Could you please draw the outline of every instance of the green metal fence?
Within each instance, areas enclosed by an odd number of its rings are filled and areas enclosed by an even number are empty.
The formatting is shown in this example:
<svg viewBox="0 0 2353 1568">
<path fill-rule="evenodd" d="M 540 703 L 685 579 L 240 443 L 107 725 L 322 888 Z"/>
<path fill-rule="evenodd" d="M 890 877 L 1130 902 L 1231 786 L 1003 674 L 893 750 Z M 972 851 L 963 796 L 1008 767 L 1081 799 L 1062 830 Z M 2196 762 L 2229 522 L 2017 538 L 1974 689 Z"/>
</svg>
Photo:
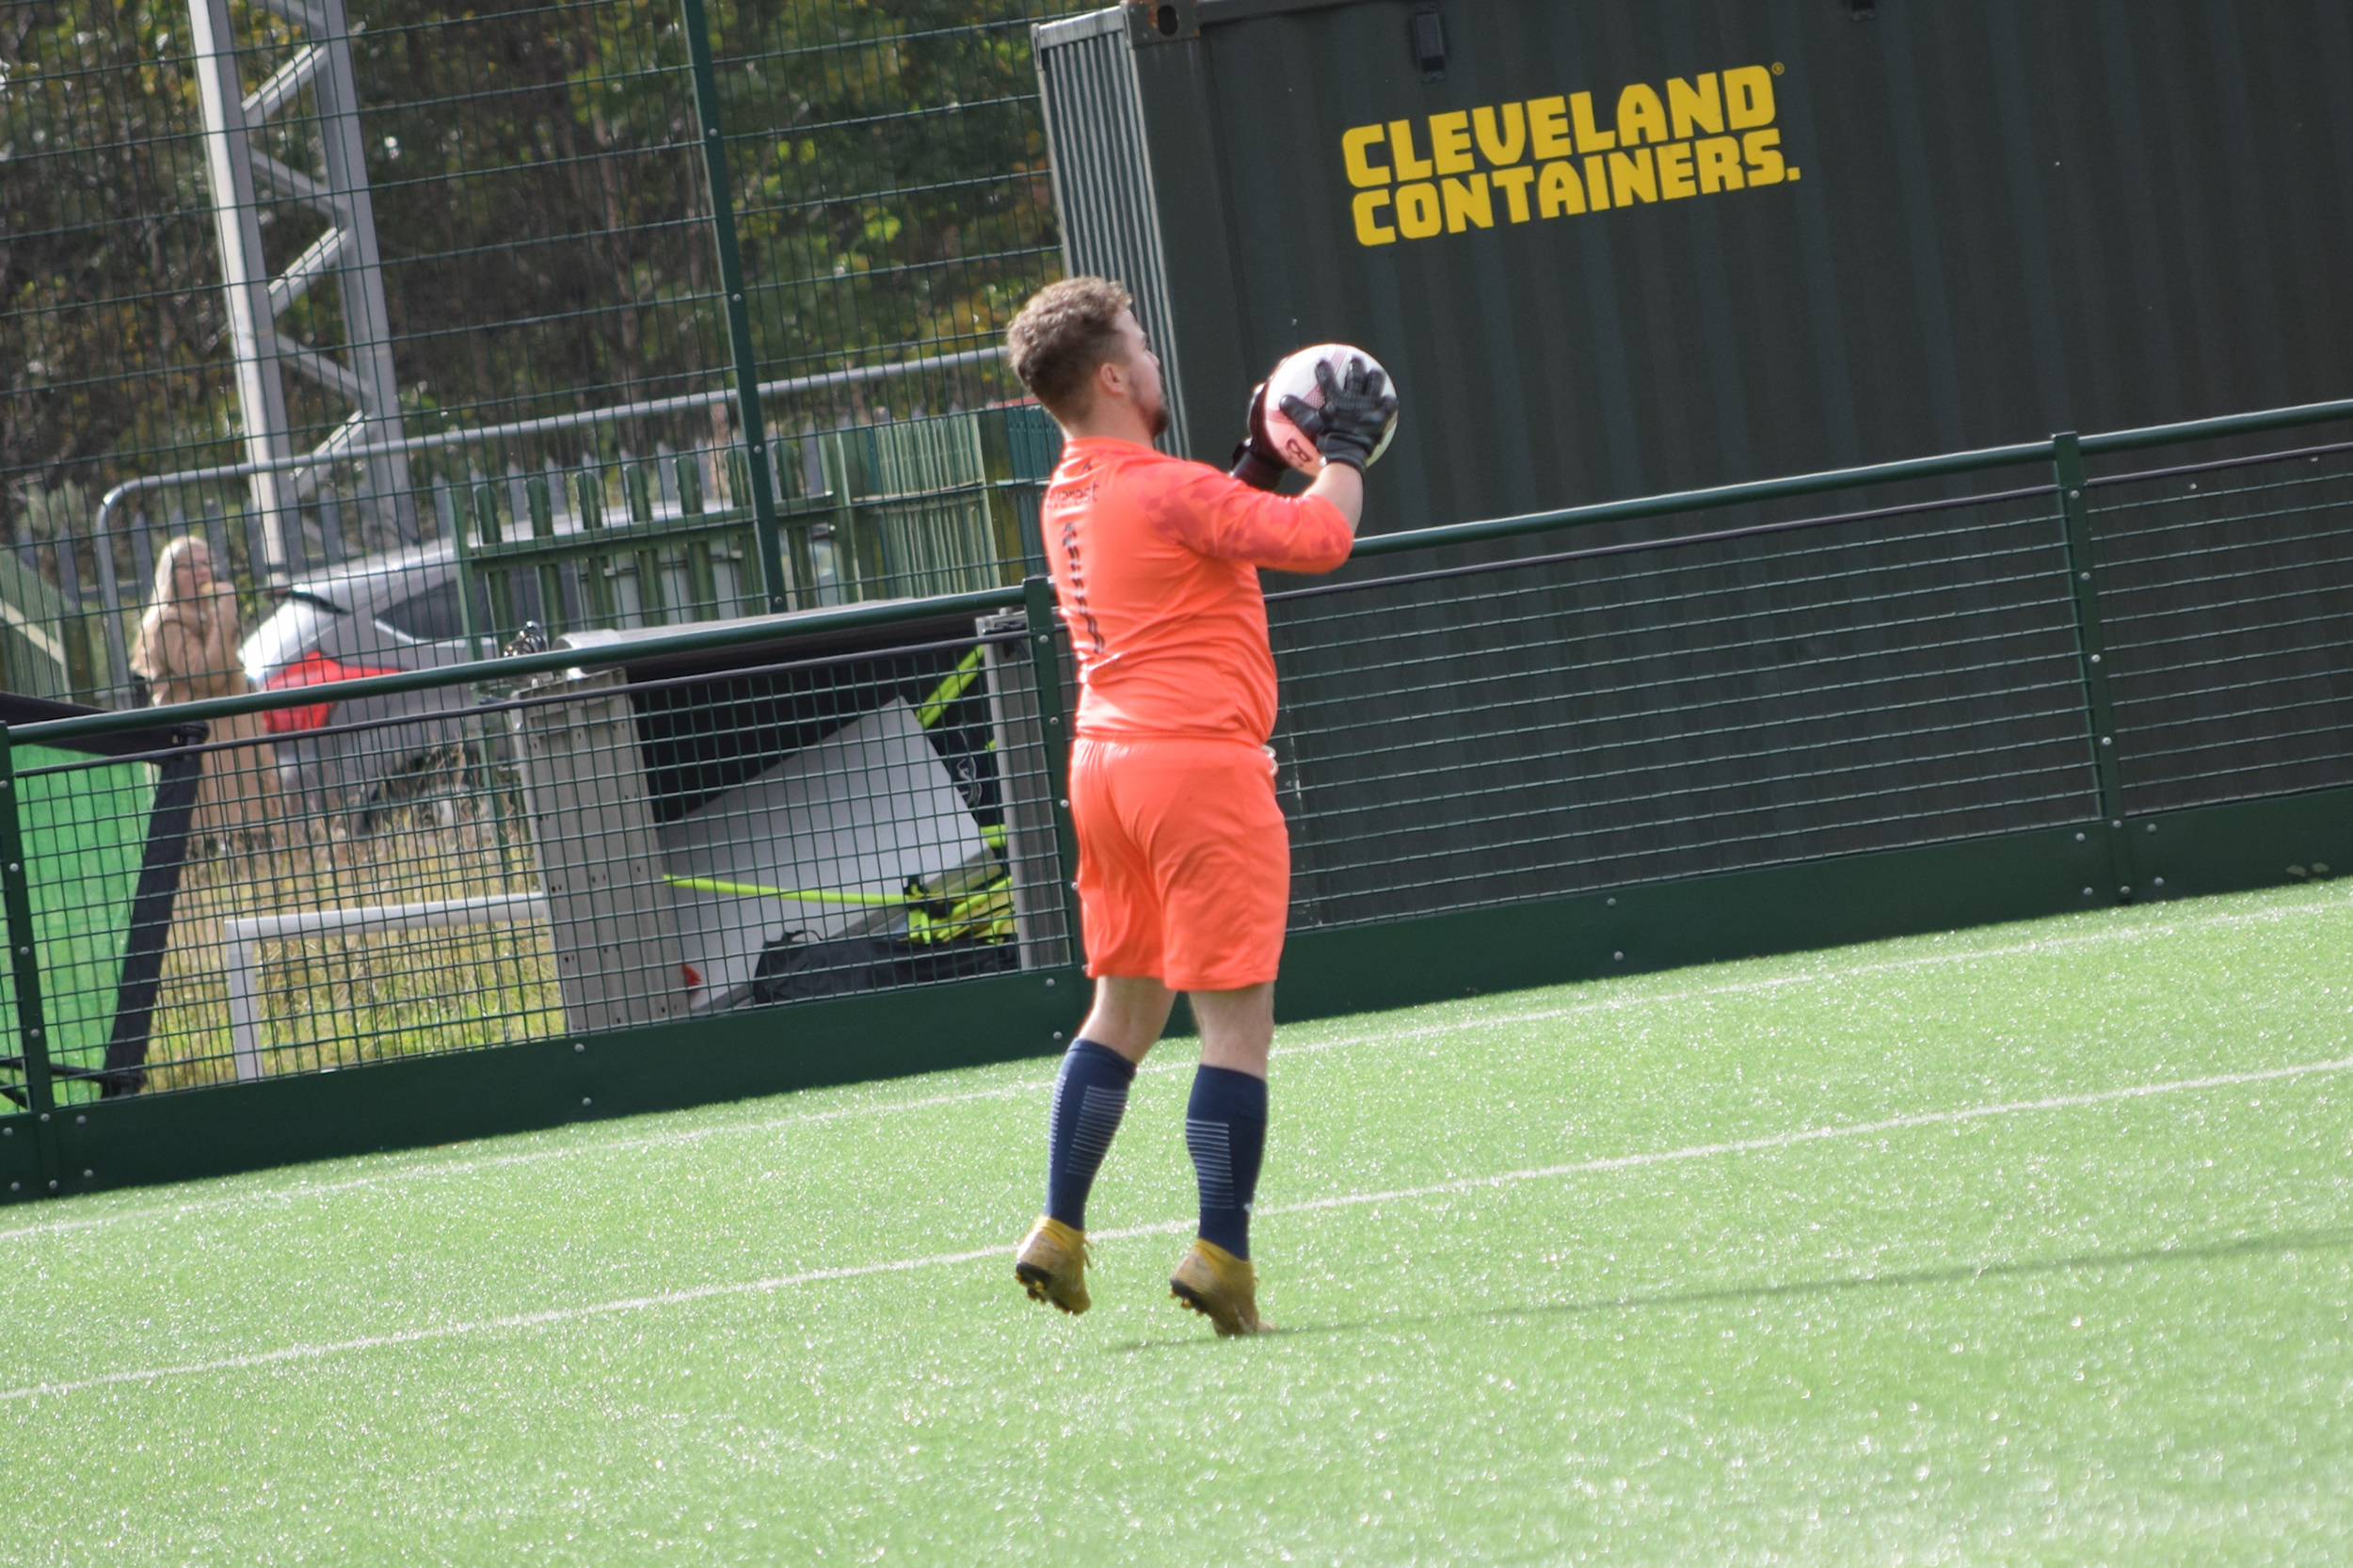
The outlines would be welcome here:
<svg viewBox="0 0 2353 1568">
<path fill-rule="evenodd" d="M 960 591 L 1009 584 L 1044 563 L 1036 521 L 1038 502 L 1060 448 L 1060 435 L 1040 408 L 1024 405 L 828 430 L 770 444 L 778 483 L 774 520 L 790 602 L 811 605 Z M 525 478 L 518 516 L 511 486 L 439 487 L 434 499 L 466 588 L 467 633 L 478 645 L 502 646 L 534 621 L 550 632 L 664 626 L 764 613 L 770 605 L 760 574 L 760 522 L 751 505 L 711 503 L 695 459 L 593 464 Z M 728 494 L 749 492 L 741 454 L 730 454 Z"/>
<path fill-rule="evenodd" d="M 1054 1049 L 1082 1007 L 1068 886 L 1075 859 L 1062 792 L 1071 701 L 1067 656 L 1036 578 L 1022 584 L 686 629 L 583 630 L 568 648 L 132 714 L 92 713 L 11 725 L 0 805 L 15 1056 L 0 1073 L 0 1167 L 15 1197 Z M 1295 1016 L 1890 933 L 2338 874 L 2353 855 L 2353 402 L 1368 538 L 1342 575 L 1270 597 L 1285 702 L 1277 740 L 1297 897 L 1279 1005 Z"/>
<path fill-rule="evenodd" d="M 542 625 L 654 624 L 1019 579 L 1018 502 L 942 498 L 1039 472 L 1005 460 L 1003 432 L 976 434 L 1021 398 L 999 346 L 1014 307 L 1060 268 L 1027 27 L 1064 0 L 816 0 L 760 7 L 600 0 L 447 7 L 422 0 L 57 0 L 14 8 L 1 24 L 0 310 L 0 689 L 126 708 L 158 680 L 175 696 L 224 695 L 276 672 L 234 652 L 302 584 L 339 584 L 351 614 L 419 600 L 406 618 L 469 621 L 424 651 L 402 632 L 374 637 L 354 667 L 421 667 Z M 198 537 L 228 597 L 154 586 L 167 545 Z M 156 670 L 155 619 L 203 619 L 204 664 Z M 979 442 L 990 455 L 942 477 L 863 456 Z M 601 550 L 568 536 L 599 516 L 627 548 Z M 839 546 L 820 501 L 857 514 Z M 433 598 L 478 561 L 478 593 Z M 497 614 L 501 587 L 542 613 Z M 846 455 L 828 480 L 817 449 Z"/>
</svg>

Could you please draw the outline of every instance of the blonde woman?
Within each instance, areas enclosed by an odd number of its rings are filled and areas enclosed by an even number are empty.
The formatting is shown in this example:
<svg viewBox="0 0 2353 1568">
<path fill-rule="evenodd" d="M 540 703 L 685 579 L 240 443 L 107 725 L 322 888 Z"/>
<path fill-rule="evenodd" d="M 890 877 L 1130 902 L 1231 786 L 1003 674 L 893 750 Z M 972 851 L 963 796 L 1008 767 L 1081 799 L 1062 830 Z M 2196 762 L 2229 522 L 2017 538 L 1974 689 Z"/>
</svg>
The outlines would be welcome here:
<svg viewBox="0 0 2353 1568">
<path fill-rule="evenodd" d="M 233 585 L 216 574 L 208 543 L 200 536 L 183 536 L 170 542 L 158 561 L 152 600 L 140 624 L 132 667 L 148 680 L 153 703 L 159 706 L 245 694 L 252 689 L 237 660 L 241 631 Z M 266 840 L 277 798 L 274 749 L 260 740 L 265 731 L 261 714 L 246 714 L 210 721 L 211 741 L 251 743 L 206 755 L 193 832 L 217 841 Z"/>
</svg>

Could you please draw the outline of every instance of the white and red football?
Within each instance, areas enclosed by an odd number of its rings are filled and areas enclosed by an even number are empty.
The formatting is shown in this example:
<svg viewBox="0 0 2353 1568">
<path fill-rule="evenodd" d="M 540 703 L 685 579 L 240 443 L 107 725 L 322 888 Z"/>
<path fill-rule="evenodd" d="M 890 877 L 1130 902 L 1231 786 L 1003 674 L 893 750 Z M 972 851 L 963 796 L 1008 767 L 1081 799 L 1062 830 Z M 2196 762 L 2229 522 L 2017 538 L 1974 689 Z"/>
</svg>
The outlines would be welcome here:
<svg viewBox="0 0 2353 1568">
<path fill-rule="evenodd" d="M 1289 396 L 1320 408 L 1323 397 L 1315 374 L 1318 363 L 1330 363 L 1336 379 L 1344 379 L 1352 359 L 1362 359 L 1368 372 L 1383 371 L 1378 361 L 1367 351 L 1345 344 L 1324 344 L 1299 349 L 1283 360 L 1268 376 L 1264 416 L 1268 436 L 1288 465 L 1302 472 L 1314 472 L 1322 463 L 1314 442 L 1282 410 L 1283 398 Z M 1398 424 L 1394 411 L 1368 460 L 1368 466 L 1380 457 L 1393 437 Z M 1393 393 L 1397 391 L 1383 370 L 1385 390 Z"/>
</svg>

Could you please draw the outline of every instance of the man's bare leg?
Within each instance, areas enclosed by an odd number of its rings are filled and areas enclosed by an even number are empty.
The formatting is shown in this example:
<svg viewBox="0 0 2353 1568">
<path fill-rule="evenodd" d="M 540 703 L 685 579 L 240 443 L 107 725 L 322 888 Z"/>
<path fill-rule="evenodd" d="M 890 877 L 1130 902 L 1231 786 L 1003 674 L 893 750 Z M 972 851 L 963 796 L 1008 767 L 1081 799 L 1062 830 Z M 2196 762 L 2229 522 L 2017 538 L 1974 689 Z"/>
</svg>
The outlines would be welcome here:
<svg viewBox="0 0 2353 1568">
<path fill-rule="evenodd" d="M 1270 983 L 1228 991 L 1189 993 L 1189 1000 L 1201 1033 L 1203 1064 L 1244 1073 L 1264 1080 L 1274 1026 L 1273 1015 L 1273 984 Z"/>
<path fill-rule="evenodd" d="M 1154 978 L 1103 976 L 1097 978 L 1093 1006 L 1079 1036 L 1102 1046 L 1125 1058 L 1131 1064 L 1141 1064 L 1164 1029 L 1176 994 Z"/>
</svg>

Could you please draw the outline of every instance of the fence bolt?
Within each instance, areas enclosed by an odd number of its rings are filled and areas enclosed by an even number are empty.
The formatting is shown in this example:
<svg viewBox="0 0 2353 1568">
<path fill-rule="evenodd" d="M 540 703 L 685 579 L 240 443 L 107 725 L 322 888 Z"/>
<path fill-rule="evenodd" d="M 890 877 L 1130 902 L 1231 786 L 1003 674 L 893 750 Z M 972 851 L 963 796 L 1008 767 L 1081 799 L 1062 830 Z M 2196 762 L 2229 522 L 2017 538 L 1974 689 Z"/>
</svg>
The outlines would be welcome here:
<svg viewBox="0 0 2353 1568">
<path fill-rule="evenodd" d="M 2112 744 L 2112 737 L 2108 736 L 2102 736 L 2100 744 L 2105 747 Z"/>
<path fill-rule="evenodd" d="M 1057 983 L 1055 979 L 1051 977 L 1048 977 L 1045 982 L 1047 988 L 1054 988 Z"/>
<path fill-rule="evenodd" d="M 2102 663 L 2102 654 L 2094 652 L 2089 657 L 2089 664 L 2098 664 Z"/>
<path fill-rule="evenodd" d="M 1625 956 L 1624 951 L 1614 951 L 1612 956 L 1614 961 L 1623 961 Z"/>
<path fill-rule="evenodd" d="M 40 1113 L 39 1120 L 43 1123 L 48 1123 L 51 1119 L 51 1113 L 47 1112 L 43 1112 Z"/>
<path fill-rule="evenodd" d="M 1061 1042 L 1064 1037 L 1064 1032 L 1057 1031 L 1053 1032 L 1052 1038 L 1057 1042 Z"/>
<path fill-rule="evenodd" d="M 2153 888 L 2162 888 L 2165 885 L 2165 880 L 2161 875 L 2153 879 Z"/>
<path fill-rule="evenodd" d="M 2079 843 L 2085 842 L 2087 839 L 2086 833 L 2079 831 L 2074 836 L 2075 841 Z"/>
<path fill-rule="evenodd" d="M 2112 829 L 2121 830 L 2123 824 L 2121 820 L 2116 820 L 2111 823 Z"/>
<path fill-rule="evenodd" d="M 2081 489 L 2070 489 L 2069 493 L 2070 499 L 2081 499 L 2082 493 Z"/>
<path fill-rule="evenodd" d="M 85 1168 L 82 1174 L 83 1178 L 87 1180 L 94 1177 L 94 1168 Z"/>
<path fill-rule="evenodd" d="M 2145 830 L 2148 834 L 2153 835 L 2157 830 L 2157 826 L 2154 823 L 2151 823 L 2146 825 Z"/>
<path fill-rule="evenodd" d="M 76 1115 L 76 1125 L 87 1125 L 88 1117 L 86 1113 Z"/>
<path fill-rule="evenodd" d="M 2091 887 L 2087 887 L 2082 889 L 2082 896 L 2089 898 L 2094 896 L 2094 890 Z"/>
<path fill-rule="evenodd" d="M 2079 581 L 2089 582 L 2091 575 L 2089 571 L 2080 571 L 2078 575 Z"/>
<path fill-rule="evenodd" d="M 2129 885 L 2119 888 L 2119 897 L 2130 897 L 2132 890 Z"/>
<path fill-rule="evenodd" d="M 592 1105 L 592 1096 L 584 1096 L 582 1103 L 583 1107 L 586 1108 Z"/>
<path fill-rule="evenodd" d="M 59 1180 L 53 1178 L 47 1182 L 47 1187 L 49 1191 L 54 1192 L 57 1191 L 59 1187 Z"/>
<path fill-rule="evenodd" d="M 10 1127 L 0 1128 L 0 1137 L 13 1137 L 14 1128 L 11 1125 Z"/>
<path fill-rule="evenodd" d="M 579 1042 L 575 1041 L 572 1048 L 575 1053 L 584 1053 L 585 1047 L 584 1042 Z"/>
</svg>

